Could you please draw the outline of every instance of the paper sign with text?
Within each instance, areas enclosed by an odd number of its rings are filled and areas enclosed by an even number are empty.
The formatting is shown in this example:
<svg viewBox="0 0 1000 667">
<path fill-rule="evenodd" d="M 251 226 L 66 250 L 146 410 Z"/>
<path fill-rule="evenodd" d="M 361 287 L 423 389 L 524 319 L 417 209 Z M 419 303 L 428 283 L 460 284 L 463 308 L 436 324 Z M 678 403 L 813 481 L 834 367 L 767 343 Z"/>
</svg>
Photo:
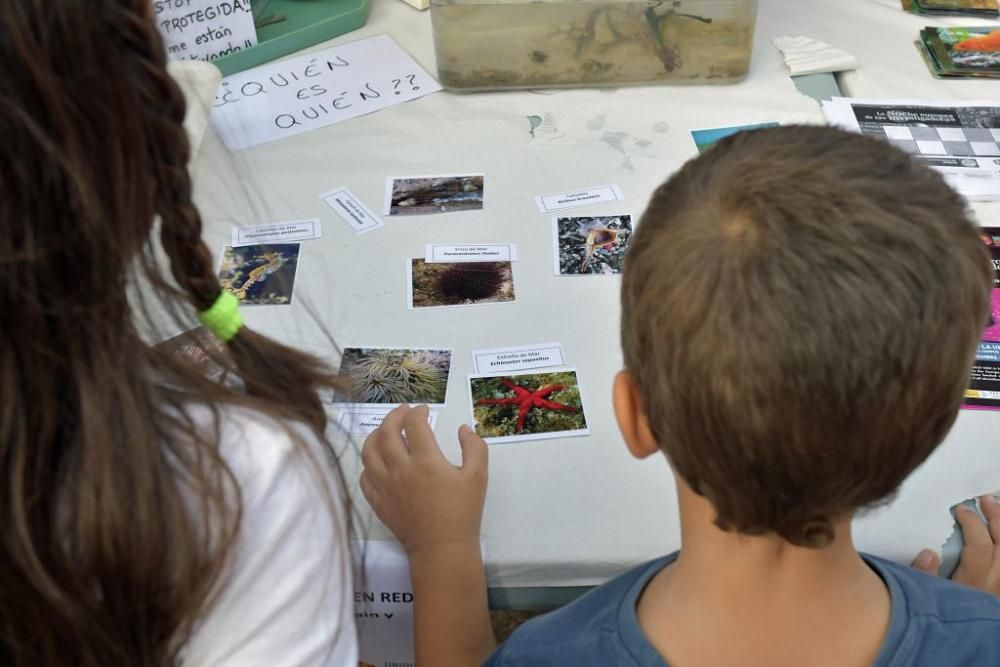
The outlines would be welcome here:
<svg viewBox="0 0 1000 667">
<path fill-rule="evenodd" d="M 535 196 L 535 201 L 540 213 L 545 213 L 565 209 L 586 206 L 602 203 L 623 200 L 623 195 L 617 185 L 610 184 L 581 190 Z"/>
<path fill-rule="evenodd" d="M 210 60 L 252 47 L 257 43 L 257 38 L 250 0 L 153 0 L 156 25 L 163 38 L 169 58 L 179 60 Z"/>
<path fill-rule="evenodd" d="M 517 250 L 515 244 L 509 243 L 507 244 L 470 244 L 462 245 L 428 244 L 426 248 L 425 263 L 484 262 L 517 261 Z"/>
<path fill-rule="evenodd" d="M 360 234 L 384 226 L 384 222 L 346 188 L 341 188 L 323 194 L 319 197 L 325 202 L 355 231 Z"/>
<path fill-rule="evenodd" d="M 299 241 L 322 237 L 321 223 L 319 219 L 307 219 L 245 227 L 233 227 L 232 232 L 232 246 L 234 247 L 266 243 Z"/>
<path fill-rule="evenodd" d="M 407 101 L 441 90 L 441 86 L 387 35 L 379 35 L 322 51 L 258 67 L 223 79 L 211 116 L 213 126 L 231 151 L 293 136 Z"/>
<path fill-rule="evenodd" d="M 399 543 L 387 541 L 370 541 L 363 543 L 355 543 L 355 563 L 362 564 L 363 570 L 354 573 L 358 588 L 354 593 L 354 610 L 358 637 L 359 663 L 381 667 L 389 665 L 413 665 L 415 660 L 413 637 L 413 589 L 410 579 L 408 558 Z"/>
<path fill-rule="evenodd" d="M 413 637 L 413 606 L 414 596 L 408 559 L 402 547 L 394 541 L 353 542 L 354 579 L 357 588 L 354 592 L 354 609 L 357 629 L 359 665 L 375 667 L 413 667 L 415 660 Z M 486 544 L 480 541 L 480 552 L 486 559 Z"/>
<path fill-rule="evenodd" d="M 475 373 L 497 373 L 565 365 L 563 350 L 561 344 L 557 343 L 520 346 L 494 349 L 473 351 Z"/>
<path fill-rule="evenodd" d="M 338 421 L 339 428 L 345 433 L 367 435 L 381 426 L 383 419 L 392 410 L 362 410 L 347 410 L 342 413 Z M 433 431 L 436 423 L 437 411 L 428 411 L 428 423 Z"/>
</svg>

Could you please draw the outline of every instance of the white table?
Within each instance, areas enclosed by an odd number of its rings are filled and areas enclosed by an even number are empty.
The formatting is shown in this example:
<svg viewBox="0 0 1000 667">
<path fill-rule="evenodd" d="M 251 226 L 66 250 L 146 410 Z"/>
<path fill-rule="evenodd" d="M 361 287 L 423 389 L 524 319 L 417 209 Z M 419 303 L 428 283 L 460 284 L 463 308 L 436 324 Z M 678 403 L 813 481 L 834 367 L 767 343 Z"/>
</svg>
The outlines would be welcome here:
<svg viewBox="0 0 1000 667">
<path fill-rule="evenodd" d="M 470 350 L 554 341 L 563 342 L 569 364 L 578 368 L 593 433 L 590 437 L 493 446 L 484 532 L 489 580 L 492 587 L 580 586 L 598 583 L 633 564 L 676 549 L 680 543 L 671 472 L 660 457 L 639 463 L 628 456 L 616 430 L 610 404 L 610 379 L 622 363 L 617 339 L 619 277 L 553 277 L 549 215 L 538 214 L 532 196 L 606 183 L 619 184 L 627 201 L 576 210 L 582 214 L 641 213 L 653 188 L 696 153 L 688 129 L 768 121 L 822 123 L 817 103 L 796 91 L 771 40 L 778 35 L 808 35 L 855 53 L 862 67 L 842 80 L 848 95 L 896 97 L 999 98 L 1000 82 L 932 80 L 912 44 L 925 18 L 903 14 L 896 0 L 762 0 L 752 70 L 746 81 L 733 86 L 659 87 L 454 95 L 442 93 L 293 138 L 229 155 L 215 136 L 207 137 L 194 167 L 197 200 L 207 221 L 207 236 L 216 249 L 227 243 L 230 225 L 320 217 L 325 237 L 303 244 L 294 306 L 245 308 L 248 324 L 268 334 L 336 359 L 310 314 L 311 309 L 341 346 L 451 347 L 455 351 L 448 406 L 441 412 L 436 429 L 445 452 L 456 462 L 460 456 L 454 430 L 470 418 L 465 377 L 472 369 Z M 939 547 L 951 529 L 948 506 L 971 495 L 1000 488 L 997 413 L 963 412 L 946 443 L 905 485 L 894 502 L 857 520 L 856 539 L 861 548 L 902 562 L 924 546 Z M 509 242 L 519 245 L 520 261 L 514 265 L 517 303 L 464 309 L 406 311 L 404 260 L 422 254 L 426 242 Z M 482 172 L 487 175 L 485 211 L 389 220 L 383 229 L 357 237 L 317 196 L 344 185 L 378 211 L 387 176 Z M 429 16 L 394 0 L 375 0 L 368 26 L 331 43 L 387 32 L 433 74 L 435 69 Z M 357 459 L 348 453 L 343 462 L 374 539 L 389 537 L 371 518 L 356 488 Z M 556 130 L 529 135 L 528 115 L 550 116 Z M 1000 224 L 1000 205 L 978 205 L 982 223 Z"/>
</svg>

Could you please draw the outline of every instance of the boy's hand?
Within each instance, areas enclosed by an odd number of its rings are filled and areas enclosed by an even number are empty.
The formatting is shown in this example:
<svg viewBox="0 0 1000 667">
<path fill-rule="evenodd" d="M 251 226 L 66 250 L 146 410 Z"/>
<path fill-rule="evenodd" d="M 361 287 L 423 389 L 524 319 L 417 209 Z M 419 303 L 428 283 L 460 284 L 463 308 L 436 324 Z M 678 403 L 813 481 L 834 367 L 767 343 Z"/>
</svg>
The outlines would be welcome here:
<svg viewBox="0 0 1000 667">
<path fill-rule="evenodd" d="M 955 516 L 961 528 L 964 544 L 961 552 L 959 566 L 951 578 L 954 581 L 995 594 L 1000 596 L 1000 505 L 990 496 L 981 496 L 979 500 L 979 506 L 986 520 L 985 524 L 976 513 L 964 506 L 956 507 Z M 936 574 L 940 565 L 940 559 L 932 550 L 923 550 L 914 560 L 913 567 L 929 574 Z"/>
<path fill-rule="evenodd" d="M 361 490 L 378 517 L 392 532 L 411 557 L 418 552 L 472 542 L 479 551 L 480 528 L 488 476 L 488 446 L 469 426 L 461 426 L 458 435 L 464 461 L 460 468 L 450 464 L 443 455 L 428 422 L 427 406 L 413 408 L 403 405 L 388 414 L 380 427 L 366 438 L 361 453 L 364 468 L 360 480 Z"/>
</svg>

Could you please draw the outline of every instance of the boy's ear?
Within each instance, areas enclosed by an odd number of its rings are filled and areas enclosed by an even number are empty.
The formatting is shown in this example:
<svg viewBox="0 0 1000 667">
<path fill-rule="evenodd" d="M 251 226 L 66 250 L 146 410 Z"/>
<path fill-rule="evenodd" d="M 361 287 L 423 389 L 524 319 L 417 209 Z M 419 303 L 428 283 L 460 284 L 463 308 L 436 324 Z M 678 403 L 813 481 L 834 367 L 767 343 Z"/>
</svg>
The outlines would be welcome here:
<svg viewBox="0 0 1000 667">
<path fill-rule="evenodd" d="M 642 406 L 637 386 L 633 377 L 627 370 L 621 370 L 616 375 L 613 386 L 613 406 L 619 428 L 628 449 L 633 456 L 640 459 L 646 458 L 658 452 L 659 446 L 650 428 L 646 414 Z"/>
</svg>

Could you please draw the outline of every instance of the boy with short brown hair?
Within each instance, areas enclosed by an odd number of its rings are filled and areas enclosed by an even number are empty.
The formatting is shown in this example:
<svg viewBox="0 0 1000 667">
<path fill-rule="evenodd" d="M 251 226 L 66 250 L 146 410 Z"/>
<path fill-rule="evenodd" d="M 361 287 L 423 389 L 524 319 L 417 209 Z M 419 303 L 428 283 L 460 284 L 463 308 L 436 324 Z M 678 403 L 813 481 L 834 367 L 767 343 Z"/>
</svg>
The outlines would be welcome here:
<svg viewBox="0 0 1000 667">
<path fill-rule="evenodd" d="M 626 368 L 614 381 L 615 412 L 627 447 L 640 459 L 663 450 L 677 475 L 682 551 L 631 570 L 566 607 L 525 625 L 486 662 L 491 665 L 888 665 L 1000 664 L 1000 598 L 856 552 L 850 538 L 852 514 L 889 496 L 943 439 L 956 417 L 987 311 L 993 268 L 961 199 L 936 174 L 887 144 L 825 127 L 784 127 L 734 135 L 686 165 L 656 192 L 636 232 L 625 267 L 622 290 L 622 337 Z M 366 443 L 362 488 L 377 513 L 412 555 L 418 661 L 432 666 L 478 664 L 491 649 L 477 536 L 485 486 L 485 445 L 466 428 L 459 433 L 465 465 L 455 469 L 441 456 L 421 409 L 395 411 Z M 1000 507 L 983 499 L 989 527 L 960 514 L 978 580 L 995 588 L 1000 574 Z"/>
</svg>

